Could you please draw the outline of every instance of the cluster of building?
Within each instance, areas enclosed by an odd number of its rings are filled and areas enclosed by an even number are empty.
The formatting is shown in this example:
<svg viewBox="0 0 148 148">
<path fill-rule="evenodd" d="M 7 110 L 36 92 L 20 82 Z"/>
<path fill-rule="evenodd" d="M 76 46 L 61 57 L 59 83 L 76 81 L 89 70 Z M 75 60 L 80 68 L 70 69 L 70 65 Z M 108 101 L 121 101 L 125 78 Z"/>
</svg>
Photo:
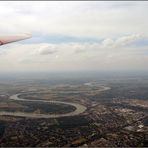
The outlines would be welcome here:
<svg viewBox="0 0 148 148">
<path fill-rule="evenodd" d="M 65 147 L 77 146 L 90 147 L 96 146 L 105 147 L 120 147 L 147 146 L 148 142 L 148 123 L 147 108 L 143 105 L 147 103 L 140 101 L 136 101 L 136 105 L 130 100 L 119 99 L 115 98 L 107 102 L 98 99 L 97 101 L 92 100 L 86 96 L 93 96 L 93 91 L 91 91 L 89 95 L 88 83 L 85 89 L 85 92 L 83 86 L 79 87 L 79 91 L 76 86 L 76 88 L 67 86 L 64 89 L 61 85 L 59 88 L 60 93 L 55 95 L 59 99 L 61 96 L 61 101 L 72 101 L 83 105 L 87 107 L 86 111 L 76 116 L 63 117 L 54 119 L 40 119 L 17 117 L 4 116 L 0 117 L 0 121 L 5 123 L 4 130 L 5 131 L 3 135 L 0 139 L 0 146 L 3 147 L 7 146 L 16 147 L 27 146 L 32 147 L 36 146 L 41 147 L 56 147 L 60 146 Z M 69 97 L 68 93 L 64 94 L 64 90 L 69 88 L 69 91 L 73 91 L 70 89 L 76 89 L 76 92 Z M 97 87 L 95 87 L 94 95 L 96 93 Z M 138 103 L 143 104 L 139 106 Z M 72 99 L 76 97 L 76 100 Z M 39 94 L 42 95 L 46 96 L 44 94 Z M 50 89 L 50 94 L 52 91 Z M 8 118 L 10 120 L 5 120 Z M 11 117 L 13 119 L 11 122 Z M 47 97 L 47 91 L 46 95 Z"/>
</svg>

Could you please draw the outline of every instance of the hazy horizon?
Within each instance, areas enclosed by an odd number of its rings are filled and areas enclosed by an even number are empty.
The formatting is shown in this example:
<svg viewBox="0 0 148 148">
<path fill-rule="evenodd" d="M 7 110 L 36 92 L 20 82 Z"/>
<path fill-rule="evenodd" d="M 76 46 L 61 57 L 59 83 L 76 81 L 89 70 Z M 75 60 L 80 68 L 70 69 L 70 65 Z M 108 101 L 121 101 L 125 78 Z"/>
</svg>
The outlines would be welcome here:
<svg viewBox="0 0 148 148">
<path fill-rule="evenodd" d="M 27 71 L 3 72 L 0 73 L 0 80 L 8 81 L 9 83 L 9 80 L 46 80 L 51 80 L 55 81 L 62 80 L 83 80 L 93 81 L 107 79 L 105 80 L 112 79 L 137 79 L 137 80 L 142 78 L 143 79 L 148 79 L 147 72 L 148 74 L 148 71 L 125 71 L 119 70 L 113 71 L 115 70 L 109 71 L 86 71 L 82 70 L 80 71 Z"/>
</svg>

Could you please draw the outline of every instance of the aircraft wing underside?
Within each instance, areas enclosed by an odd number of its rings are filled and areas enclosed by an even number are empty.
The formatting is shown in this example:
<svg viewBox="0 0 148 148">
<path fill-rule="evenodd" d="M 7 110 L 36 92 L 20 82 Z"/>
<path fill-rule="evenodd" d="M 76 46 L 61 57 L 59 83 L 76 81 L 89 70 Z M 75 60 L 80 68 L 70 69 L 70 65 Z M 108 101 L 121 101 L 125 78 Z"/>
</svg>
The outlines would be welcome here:
<svg viewBox="0 0 148 148">
<path fill-rule="evenodd" d="M 29 34 L 25 34 L 23 35 L 9 36 L 0 36 L 0 46 L 6 44 L 13 42 L 14 42 L 26 39 L 31 38 L 31 35 Z"/>
</svg>

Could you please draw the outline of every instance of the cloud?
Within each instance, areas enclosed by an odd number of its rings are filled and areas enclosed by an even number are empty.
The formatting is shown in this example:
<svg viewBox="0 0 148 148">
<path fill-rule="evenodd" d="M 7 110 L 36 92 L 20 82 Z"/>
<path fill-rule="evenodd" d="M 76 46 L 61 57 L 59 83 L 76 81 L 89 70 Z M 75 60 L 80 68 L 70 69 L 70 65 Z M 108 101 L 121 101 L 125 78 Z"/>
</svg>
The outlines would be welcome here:
<svg viewBox="0 0 148 148">
<path fill-rule="evenodd" d="M 114 41 L 112 39 L 108 38 L 106 39 L 104 39 L 102 43 L 103 46 L 106 47 L 112 47 L 114 45 Z"/>
<path fill-rule="evenodd" d="M 102 45 L 105 47 L 115 48 L 119 47 L 123 47 L 133 43 L 142 39 L 144 37 L 140 34 L 134 34 L 132 35 L 124 36 L 119 38 L 115 40 L 111 39 L 108 38 L 108 39 L 103 40 Z"/>
<path fill-rule="evenodd" d="M 133 34 L 135 35 L 124 36 L 116 40 L 115 43 L 116 46 L 124 46 L 132 43 L 136 41 L 138 41 L 138 40 L 143 38 L 143 36 L 139 34 Z"/>
<path fill-rule="evenodd" d="M 45 44 L 43 45 L 42 45 L 38 48 L 34 50 L 34 54 L 43 55 L 48 55 L 53 54 L 57 52 L 58 52 L 57 49 L 56 50 L 54 45 Z"/>
<path fill-rule="evenodd" d="M 0 64 L 1 70 L 9 70 L 10 68 L 14 70 L 59 70 L 88 69 L 108 69 L 115 68 L 119 69 L 122 66 L 126 68 L 130 68 L 135 67 L 134 64 L 134 60 L 139 62 L 140 63 L 136 66 L 139 68 L 143 68 L 146 63 L 148 63 L 148 54 L 146 57 L 145 52 L 147 49 L 147 47 L 136 47 L 138 48 L 133 47 L 123 46 L 119 48 L 114 48 L 113 46 L 109 48 L 102 46 L 102 42 L 98 42 L 100 43 L 71 43 L 51 44 L 47 43 L 25 44 L 24 45 L 18 44 L 10 44 L 13 46 L 10 46 L 4 49 L 6 53 L 0 58 Z M 140 55 L 139 53 L 140 50 Z"/>
<path fill-rule="evenodd" d="M 145 52 L 147 49 L 147 44 L 144 48 L 142 41 L 140 46 L 134 46 L 138 41 L 148 37 L 147 27 L 148 23 L 147 17 L 148 3 L 146 2 L 98 2 L 93 1 L 87 2 L 64 2 L 44 1 L 12 2 L 0 2 L 0 19 L 4 21 L 0 21 L 0 29 L 1 35 L 11 34 L 15 33 L 29 32 L 33 35 L 32 39 L 4 46 L 0 47 L 4 50 L 0 50 L 0 70 L 10 70 L 8 69 L 21 70 L 30 70 L 34 69 L 41 70 L 47 69 L 49 70 L 53 69 L 57 70 L 62 69 L 62 70 L 81 69 L 98 69 L 121 68 L 122 66 L 129 69 L 133 67 L 136 68 L 134 61 L 138 61 L 137 69 L 145 66 L 148 62 L 147 55 Z"/>
<path fill-rule="evenodd" d="M 147 3 L 143 2 L 108 2 L 49 2 L 45 1 L 39 2 L 35 1 L 25 2 L 21 2 L 0 2 L 0 19 L 4 21 L 0 21 L 0 32 L 5 34 L 6 33 L 12 33 L 29 32 L 33 34 L 46 34 L 51 35 L 55 34 L 78 37 L 85 37 L 110 38 L 118 36 L 122 34 L 137 33 L 141 32 L 148 35 L 146 29 L 148 25 L 148 21 L 144 18 L 147 18 L 147 7 L 148 9 Z M 130 8 L 130 13 L 128 11 Z M 128 3 L 130 6 L 129 8 Z"/>
</svg>

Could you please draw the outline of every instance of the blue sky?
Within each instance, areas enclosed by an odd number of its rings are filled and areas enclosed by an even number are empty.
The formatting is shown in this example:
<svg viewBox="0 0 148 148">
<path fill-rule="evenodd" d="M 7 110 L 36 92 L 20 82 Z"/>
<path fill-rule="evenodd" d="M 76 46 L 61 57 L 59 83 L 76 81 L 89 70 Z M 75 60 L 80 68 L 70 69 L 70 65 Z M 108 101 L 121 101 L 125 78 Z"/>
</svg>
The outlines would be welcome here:
<svg viewBox="0 0 148 148">
<path fill-rule="evenodd" d="M 44 36 L 40 35 L 33 35 L 33 37 L 29 40 L 21 42 L 23 43 L 27 43 L 25 44 L 32 43 L 43 43 L 43 42 L 56 44 L 65 43 L 72 43 L 70 42 L 75 43 L 73 42 L 81 43 L 85 43 L 85 42 L 89 43 L 98 42 L 104 39 L 100 39 L 89 37 L 91 38 L 87 37 L 86 38 L 84 37 L 78 37 L 80 38 L 72 36 L 56 35 L 44 35 L 46 36 L 42 35 Z"/>
</svg>

